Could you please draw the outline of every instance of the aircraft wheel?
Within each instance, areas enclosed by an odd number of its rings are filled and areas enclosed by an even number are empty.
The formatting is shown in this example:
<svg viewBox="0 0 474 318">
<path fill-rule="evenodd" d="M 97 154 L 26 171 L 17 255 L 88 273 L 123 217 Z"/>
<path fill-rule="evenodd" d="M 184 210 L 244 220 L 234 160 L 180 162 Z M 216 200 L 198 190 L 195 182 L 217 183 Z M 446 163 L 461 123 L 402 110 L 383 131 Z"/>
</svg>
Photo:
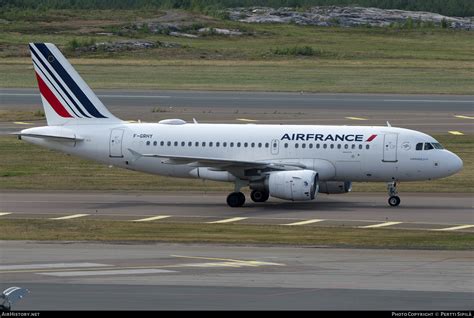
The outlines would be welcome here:
<svg viewBox="0 0 474 318">
<path fill-rule="evenodd" d="M 398 206 L 400 204 L 401 200 L 398 196 L 391 196 L 388 200 L 389 205 L 393 207 Z"/>
<path fill-rule="evenodd" d="M 234 193 L 230 193 L 227 198 L 227 204 L 231 207 L 240 207 L 244 205 L 245 201 L 245 195 L 241 192 L 232 192 Z"/>
<path fill-rule="evenodd" d="M 266 191 L 253 190 L 251 193 L 251 197 L 252 201 L 257 202 L 263 202 L 267 201 L 269 197 L 269 193 Z"/>
</svg>

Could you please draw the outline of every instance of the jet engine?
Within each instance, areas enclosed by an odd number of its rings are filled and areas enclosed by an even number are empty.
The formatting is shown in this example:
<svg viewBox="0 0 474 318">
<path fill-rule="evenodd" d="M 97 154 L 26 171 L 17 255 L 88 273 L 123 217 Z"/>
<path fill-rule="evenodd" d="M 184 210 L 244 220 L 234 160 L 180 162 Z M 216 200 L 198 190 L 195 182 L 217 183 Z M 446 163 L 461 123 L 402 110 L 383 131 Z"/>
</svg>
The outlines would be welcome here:
<svg viewBox="0 0 474 318">
<path fill-rule="evenodd" d="M 282 199 L 296 201 L 305 201 L 314 199 L 319 187 L 319 183 L 318 172 L 311 170 L 297 170 L 293 171 L 286 171 L 270 172 L 268 179 L 268 190 L 270 196 Z"/>
<path fill-rule="evenodd" d="M 319 193 L 334 194 L 340 194 L 350 192 L 352 189 L 352 182 L 348 181 L 343 182 L 335 181 L 329 181 L 325 182 L 320 182 L 319 187 Z"/>
</svg>

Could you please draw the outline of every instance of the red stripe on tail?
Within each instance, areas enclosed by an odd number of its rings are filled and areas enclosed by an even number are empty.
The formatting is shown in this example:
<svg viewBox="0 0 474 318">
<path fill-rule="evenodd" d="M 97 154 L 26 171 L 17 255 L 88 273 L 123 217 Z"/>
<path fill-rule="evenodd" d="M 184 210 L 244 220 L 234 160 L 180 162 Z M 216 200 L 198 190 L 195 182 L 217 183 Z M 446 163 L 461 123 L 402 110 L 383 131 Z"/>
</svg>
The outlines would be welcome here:
<svg viewBox="0 0 474 318">
<path fill-rule="evenodd" d="M 48 102 L 53 108 L 59 116 L 66 118 L 72 118 L 72 117 L 61 103 L 37 73 L 36 74 L 36 75 L 39 87 L 41 94 Z"/>
</svg>

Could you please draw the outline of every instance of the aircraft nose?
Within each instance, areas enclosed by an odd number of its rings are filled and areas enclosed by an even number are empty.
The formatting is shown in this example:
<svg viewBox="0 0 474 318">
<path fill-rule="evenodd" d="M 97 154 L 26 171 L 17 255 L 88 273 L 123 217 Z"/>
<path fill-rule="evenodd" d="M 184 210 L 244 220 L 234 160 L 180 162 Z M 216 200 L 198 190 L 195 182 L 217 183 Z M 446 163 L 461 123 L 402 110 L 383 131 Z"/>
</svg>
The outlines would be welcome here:
<svg viewBox="0 0 474 318">
<path fill-rule="evenodd" d="M 449 167 L 449 172 L 452 174 L 454 174 L 462 170 L 463 166 L 463 162 L 461 158 L 455 154 L 450 152 L 448 167 Z"/>
</svg>

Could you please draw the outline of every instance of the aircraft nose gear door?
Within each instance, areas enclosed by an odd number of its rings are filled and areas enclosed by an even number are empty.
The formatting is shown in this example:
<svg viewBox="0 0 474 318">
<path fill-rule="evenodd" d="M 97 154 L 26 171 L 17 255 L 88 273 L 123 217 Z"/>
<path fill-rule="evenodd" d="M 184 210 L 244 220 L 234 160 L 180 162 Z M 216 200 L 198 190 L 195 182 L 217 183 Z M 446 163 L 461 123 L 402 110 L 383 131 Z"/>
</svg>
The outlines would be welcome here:
<svg viewBox="0 0 474 318">
<path fill-rule="evenodd" d="M 271 151 L 272 155 L 277 155 L 279 151 L 279 140 L 275 139 L 273 141 L 272 139 L 271 147 Z"/>
<path fill-rule="evenodd" d="M 396 162 L 397 160 L 397 143 L 398 135 L 396 134 L 385 134 L 384 136 L 383 161 L 386 162 Z"/>
<path fill-rule="evenodd" d="M 110 151 L 109 156 L 112 157 L 121 158 L 123 157 L 122 148 L 122 140 L 124 131 L 121 129 L 114 129 L 111 131 L 109 147 Z"/>
</svg>

